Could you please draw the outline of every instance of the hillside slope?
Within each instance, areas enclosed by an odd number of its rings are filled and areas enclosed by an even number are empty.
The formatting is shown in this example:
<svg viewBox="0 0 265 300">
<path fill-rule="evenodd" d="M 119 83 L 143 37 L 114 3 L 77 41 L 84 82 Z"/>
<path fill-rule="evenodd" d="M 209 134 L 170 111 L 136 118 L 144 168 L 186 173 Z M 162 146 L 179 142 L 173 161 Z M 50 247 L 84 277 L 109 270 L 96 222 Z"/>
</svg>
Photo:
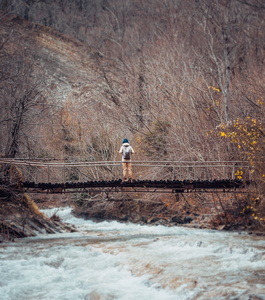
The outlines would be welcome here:
<svg viewBox="0 0 265 300">
<path fill-rule="evenodd" d="M 46 88 L 50 89 L 51 99 L 59 101 L 66 101 L 72 94 L 81 89 L 95 78 L 95 74 L 96 70 L 91 61 L 89 55 L 91 54 L 89 49 L 82 43 L 58 32 L 49 27 L 36 24 L 23 20 L 15 16 L 11 16 L 1 19 L 0 36 L 6 37 L 11 49 L 20 51 L 19 49 L 23 44 L 23 51 L 27 51 L 27 54 L 34 65 L 45 73 Z"/>
</svg>

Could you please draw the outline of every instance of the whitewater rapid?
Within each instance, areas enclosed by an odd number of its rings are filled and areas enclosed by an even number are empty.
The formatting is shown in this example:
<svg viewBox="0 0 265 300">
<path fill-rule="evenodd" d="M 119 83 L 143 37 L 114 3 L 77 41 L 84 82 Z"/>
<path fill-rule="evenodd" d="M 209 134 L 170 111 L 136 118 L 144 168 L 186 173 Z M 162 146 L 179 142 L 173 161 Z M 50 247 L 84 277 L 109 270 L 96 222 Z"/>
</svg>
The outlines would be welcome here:
<svg viewBox="0 0 265 300">
<path fill-rule="evenodd" d="M 78 232 L 43 235 L 31 238 L 19 239 L 12 243 L 6 243 L 0 244 L 0 300 L 44 299 L 67 300 L 83 299 L 100 300 L 122 299 L 127 300 L 161 300 L 172 299 L 176 300 L 201 299 L 265 299 L 265 238 L 244 234 L 194 229 L 182 227 L 171 227 L 139 225 L 114 222 L 104 222 L 98 223 L 72 217 L 70 207 L 58 210 L 44 210 L 45 215 L 50 216 L 56 211 L 58 216 L 64 221 L 75 225 Z"/>
</svg>

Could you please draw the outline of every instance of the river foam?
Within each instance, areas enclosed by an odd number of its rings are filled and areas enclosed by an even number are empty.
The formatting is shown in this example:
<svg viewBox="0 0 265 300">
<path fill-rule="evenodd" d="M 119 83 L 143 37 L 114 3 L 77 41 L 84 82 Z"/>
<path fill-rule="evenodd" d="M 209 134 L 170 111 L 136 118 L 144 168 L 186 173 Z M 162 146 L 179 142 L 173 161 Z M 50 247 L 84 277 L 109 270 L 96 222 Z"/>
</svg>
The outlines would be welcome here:
<svg viewBox="0 0 265 300">
<path fill-rule="evenodd" d="M 134 300 L 165 299 L 184 300 L 193 299 L 256 299 L 265 299 L 265 242 L 262 238 L 243 234 L 193 229 L 180 227 L 146 226 L 114 222 L 105 222 L 97 223 L 73 217 L 70 208 L 65 208 L 57 211 L 61 219 L 76 226 L 79 232 L 46 235 L 18 240 L 14 243 L 0 245 L 0 299 L 6 300 L 21 299 L 87 299 L 95 300 L 102 299 L 130 299 Z M 52 210 L 44 210 L 45 215 L 50 216 L 56 211 Z"/>
</svg>

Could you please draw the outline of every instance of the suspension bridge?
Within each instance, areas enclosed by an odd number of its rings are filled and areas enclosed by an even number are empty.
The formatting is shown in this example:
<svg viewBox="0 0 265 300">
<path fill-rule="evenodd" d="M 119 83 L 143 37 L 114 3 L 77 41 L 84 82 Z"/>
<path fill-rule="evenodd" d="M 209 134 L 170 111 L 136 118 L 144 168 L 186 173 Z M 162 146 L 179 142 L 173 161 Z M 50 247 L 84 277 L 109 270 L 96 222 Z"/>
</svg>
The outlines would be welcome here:
<svg viewBox="0 0 265 300">
<path fill-rule="evenodd" d="M 44 160 L 14 159 L 0 158 L 0 178 L 2 186 L 6 181 L 4 170 L 9 170 L 9 184 L 21 192 L 36 193 L 55 193 L 112 192 L 166 192 L 181 193 L 204 192 L 244 192 L 252 181 L 251 176 L 253 172 L 249 163 L 245 161 L 136 161 L 132 162 L 133 170 L 133 181 L 122 181 L 122 161 L 79 161 L 71 162 L 52 160 Z"/>
</svg>

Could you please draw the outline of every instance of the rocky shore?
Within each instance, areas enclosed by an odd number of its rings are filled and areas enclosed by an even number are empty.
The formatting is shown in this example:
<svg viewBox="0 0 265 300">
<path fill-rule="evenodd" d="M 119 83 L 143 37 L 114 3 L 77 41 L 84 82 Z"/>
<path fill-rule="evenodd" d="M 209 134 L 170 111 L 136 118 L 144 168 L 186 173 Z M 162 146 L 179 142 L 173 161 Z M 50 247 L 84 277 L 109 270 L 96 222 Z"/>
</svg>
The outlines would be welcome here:
<svg viewBox="0 0 265 300">
<path fill-rule="evenodd" d="M 198 208 L 190 207 L 186 209 L 182 202 L 175 206 L 175 209 L 160 201 L 150 201 L 140 200 L 136 201 L 131 199 L 109 200 L 102 199 L 102 200 L 80 202 L 74 206 L 72 211 L 75 216 L 78 217 L 92 220 L 96 222 L 109 221 L 130 222 L 138 224 L 154 226 L 161 225 L 170 227 L 173 226 L 180 226 L 201 229 L 234 231 L 239 233 L 242 232 L 259 236 L 265 236 L 264 228 L 261 228 L 254 223 L 241 216 L 237 216 L 233 211 L 226 213 L 213 209 L 202 207 Z"/>
<path fill-rule="evenodd" d="M 86 219 L 90 219 L 97 222 L 105 221 L 106 220 L 111 221 L 115 220 L 121 222 L 130 222 L 140 224 L 175 226 L 179 225 L 189 227 L 215 229 L 220 230 L 229 229 L 229 227 L 220 216 L 218 221 L 216 213 L 209 213 L 209 209 L 202 209 L 198 207 L 187 207 L 187 203 L 173 201 L 174 205 L 169 201 L 160 201 L 158 197 L 152 200 L 148 199 L 139 199 L 137 200 L 125 197 L 120 199 L 99 199 L 92 201 L 80 201 L 76 202 L 73 208 L 73 213 L 76 217 L 80 217 Z"/>
<path fill-rule="evenodd" d="M 204 229 L 225 230 L 247 231 L 251 233 L 257 232 L 254 224 L 250 223 L 246 226 L 246 220 L 241 217 L 236 217 L 233 212 L 225 213 L 216 206 L 211 205 L 210 201 L 196 199 L 196 201 L 186 198 L 177 199 L 170 196 L 140 197 L 138 199 L 124 195 L 120 197 L 111 198 L 105 198 L 100 195 L 96 197 L 87 199 L 66 199 L 64 195 L 49 195 L 35 196 L 33 201 L 28 194 L 17 194 L 13 191 L 6 189 L 0 189 L 0 242 L 7 241 L 13 241 L 17 238 L 29 237 L 41 234 L 51 234 L 66 231 L 72 232 L 77 230 L 68 224 L 62 223 L 59 217 L 55 214 L 50 218 L 48 218 L 40 212 L 39 208 L 47 208 L 67 206 L 71 205 L 73 215 L 80 218 L 90 219 L 96 222 L 109 221 L 130 222 L 145 225 L 181 226 Z"/>
<path fill-rule="evenodd" d="M 16 192 L 5 189 L 0 189 L 0 242 L 7 241 L 13 241 L 17 238 L 29 237 L 36 236 L 39 234 L 50 234 L 62 232 L 66 230 L 69 231 L 74 230 L 66 224 L 64 224 L 60 221 L 58 217 L 54 216 L 52 218 L 48 218 L 40 212 L 38 207 L 35 202 L 31 200 L 30 196 L 26 194 L 17 194 Z"/>
</svg>

